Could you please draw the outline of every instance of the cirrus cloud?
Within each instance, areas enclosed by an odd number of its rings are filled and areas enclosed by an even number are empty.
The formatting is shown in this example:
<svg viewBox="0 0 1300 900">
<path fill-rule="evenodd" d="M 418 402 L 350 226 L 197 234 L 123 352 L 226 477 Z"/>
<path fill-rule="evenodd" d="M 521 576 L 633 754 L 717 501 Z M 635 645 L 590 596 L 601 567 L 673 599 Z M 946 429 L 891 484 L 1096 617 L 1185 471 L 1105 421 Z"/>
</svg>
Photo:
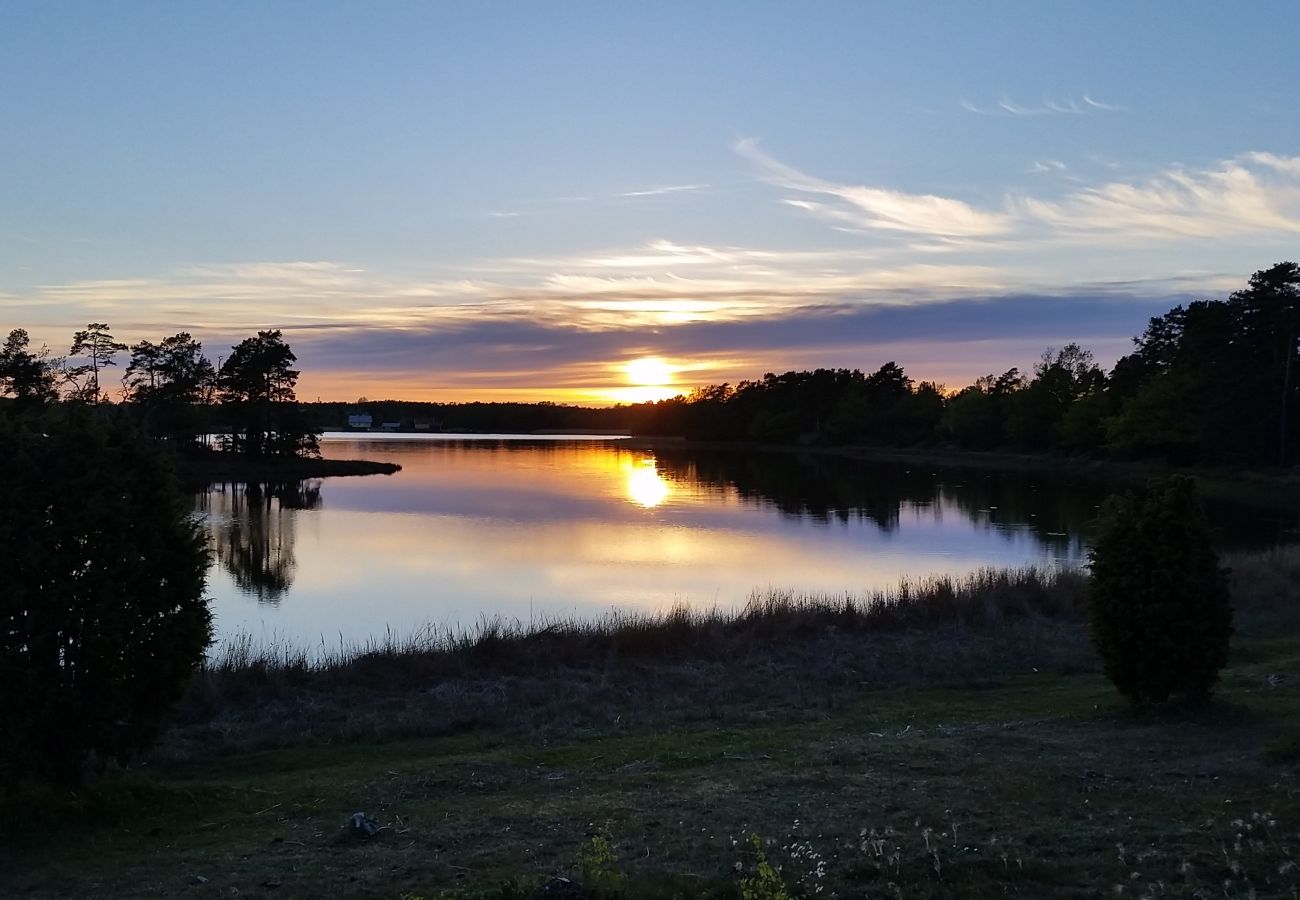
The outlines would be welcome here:
<svg viewBox="0 0 1300 900">
<path fill-rule="evenodd" d="M 1013 238 L 1021 248 L 1044 242 L 1086 238 L 1091 241 L 1117 241 L 1125 244 L 1175 241 L 1185 239 L 1300 232 L 1300 158 L 1253 151 L 1199 169 L 1175 164 L 1144 179 L 1114 180 L 1077 188 L 1052 198 L 1008 193 L 998 209 L 982 209 L 957 198 L 915 194 L 875 186 L 839 184 L 809 175 L 763 152 L 755 139 L 747 138 L 735 144 L 736 153 L 756 164 L 764 181 L 804 196 L 780 198 L 784 205 L 804 210 L 839 227 L 850 225 L 867 232 L 905 232 L 939 241 L 988 246 L 991 241 Z M 1065 171 L 1065 162 L 1035 162 L 1032 172 Z"/>
<path fill-rule="evenodd" d="M 928 194 L 917 194 L 866 185 L 844 185 L 810 176 L 773 158 L 761 149 L 756 139 L 746 138 L 736 142 L 735 151 L 758 166 L 765 180 L 777 186 L 803 194 L 824 198 L 820 201 L 787 198 L 787 203 L 844 223 L 864 228 L 952 237 L 975 237 L 1003 235 L 1011 230 L 1014 221 L 1004 213 L 978 209 L 960 200 Z"/>
</svg>

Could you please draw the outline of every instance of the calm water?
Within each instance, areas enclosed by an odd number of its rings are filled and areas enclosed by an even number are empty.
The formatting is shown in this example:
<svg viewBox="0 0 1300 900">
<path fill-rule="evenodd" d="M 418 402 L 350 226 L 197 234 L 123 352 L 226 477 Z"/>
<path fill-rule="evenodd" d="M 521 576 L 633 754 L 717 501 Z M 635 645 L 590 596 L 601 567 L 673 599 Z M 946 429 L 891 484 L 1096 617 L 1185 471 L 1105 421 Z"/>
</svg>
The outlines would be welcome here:
<svg viewBox="0 0 1300 900">
<path fill-rule="evenodd" d="M 1066 478 L 783 455 L 630 450 L 611 440 L 461 438 L 395 435 L 358 437 L 326 436 L 321 448 L 326 456 L 394 461 L 404 466 L 399 475 L 328 479 L 289 485 L 216 485 L 197 499 L 211 532 L 216 558 L 209 581 L 218 633 L 333 647 L 392 631 L 405 635 L 426 624 L 471 625 L 483 616 L 501 615 L 528 621 L 556 615 L 598 615 L 613 608 L 654 610 L 675 603 L 731 607 L 766 587 L 840 593 L 890 587 L 903 576 L 969 572 L 984 566 L 1079 565 L 1086 557 L 1088 525 L 1106 489 Z M 1245 510 L 1215 510 L 1250 542 L 1266 543 L 1280 524 Z"/>
</svg>

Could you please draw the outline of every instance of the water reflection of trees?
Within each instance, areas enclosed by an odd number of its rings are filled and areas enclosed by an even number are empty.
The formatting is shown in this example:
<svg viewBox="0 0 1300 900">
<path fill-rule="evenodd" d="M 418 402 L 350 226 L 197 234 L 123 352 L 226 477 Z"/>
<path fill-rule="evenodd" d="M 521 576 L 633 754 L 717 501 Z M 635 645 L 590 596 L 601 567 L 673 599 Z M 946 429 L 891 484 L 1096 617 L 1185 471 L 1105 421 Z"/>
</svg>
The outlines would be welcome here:
<svg viewBox="0 0 1300 900">
<path fill-rule="evenodd" d="M 1095 485 L 1071 483 L 1034 474 L 963 469 L 942 469 L 903 462 L 851 460 L 811 454 L 744 454 L 665 451 L 657 454 L 658 465 L 670 479 L 735 491 L 745 501 L 772 505 L 787 516 L 830 522 L 870 521 L 885 533 L 897 529 L 905 508 L 930 509 L 937 515 L 952 511 L 978 523 L 1026 528 L 1043 544 L 1063 552 L 1088 531 L 1103 489 Z"/>
<path fill-rule="evenodd" d="M 296 518 L 299 511 L 316 509 L 320 502 L 320 483 L 313 481 L 270 483 L 263 482 L 214 484 L 199 500 L 200 510 L 206 513 L 207 524 L 217 560 L 231 576 L 239 589 L 263 602 L 277 603 L 292 585 L 295 573 Z"/>
</svg>

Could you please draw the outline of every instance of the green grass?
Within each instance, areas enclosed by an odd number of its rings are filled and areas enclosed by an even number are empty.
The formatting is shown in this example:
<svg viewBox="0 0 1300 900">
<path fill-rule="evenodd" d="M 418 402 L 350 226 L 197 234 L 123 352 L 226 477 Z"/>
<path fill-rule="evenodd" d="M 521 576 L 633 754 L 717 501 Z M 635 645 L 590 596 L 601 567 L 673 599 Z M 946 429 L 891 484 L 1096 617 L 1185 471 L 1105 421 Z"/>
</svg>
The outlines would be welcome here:
<svg viewBox="0 0 1300 900">
<path fill-rule="evenodd" d="M 578 879 L 578 856 L 595 834 L 609 839 L 626 896 L 739 896 L 735 865 L 754 873 L 747 836 L 757 833 L 793 893 L 922 897 L 969 896 L 1090 897 L 1124 888 L 1123 896 L 1248 896 L 1292 896 L 1300 826 L 1295 759 L 1273 750 L 1289 737 L 1300 702 L 1300 638 L 1277 637 L 1242 642 L 1214 703 L 1203 709 L 1134 713 L 1096 674 L 1019 676 L 998 687 L 865 690 L 838 708 L 808 717 L 775 709 L 766 721 L 575 733 L 564 739 L 521 740 L 492 730 L 416 741 L 299 747 L 203 760 L 152 775 L 149 768 L 108 777 L 78 799 L 29 797 L 43 813 L 35 827 L 9 836 L 0 882 L 6 895 L 107 896 L 170 894 L 312 896 L 500 896 L 513 879 L 519 895 L 559 873 Z M 348 839 L 343 825 L 360 809 L 389 829 L 370 841 Z"/>
</svg>

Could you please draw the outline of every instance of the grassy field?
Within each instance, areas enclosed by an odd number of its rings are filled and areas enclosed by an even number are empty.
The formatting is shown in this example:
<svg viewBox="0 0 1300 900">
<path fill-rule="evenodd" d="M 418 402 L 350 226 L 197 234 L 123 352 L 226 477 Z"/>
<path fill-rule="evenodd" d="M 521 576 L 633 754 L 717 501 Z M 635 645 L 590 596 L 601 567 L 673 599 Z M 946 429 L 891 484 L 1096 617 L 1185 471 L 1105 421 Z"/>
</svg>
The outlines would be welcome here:
<svg viewBox="0 0 1300 900">
<path fill-rule="evenodd" d="M 754 605 L 748 624 L 722 618 L 557 627 L 539 636 L 498 630 L 310 665 L 284 650 L 270 659 L 229 659 L 203 675 L 165 742 L 150 759 L 74 795 L 35 789 L 9 801 L 0 869 L 0 893 L 6 896 L 747 897 L 995 897 L 1295 897 L 1300 878 L 1300 553 L 1233 560 L 1239 631 L 1217 698 L 1207 708 L 1134 712 L 1094 670 L 1069 582 L 953 585 L 945 611 L 933 584 L 885 612 L 776 597 Z M 363 838 L 348 823 L 362 810 L 381 830 Z"/>
</svg>

